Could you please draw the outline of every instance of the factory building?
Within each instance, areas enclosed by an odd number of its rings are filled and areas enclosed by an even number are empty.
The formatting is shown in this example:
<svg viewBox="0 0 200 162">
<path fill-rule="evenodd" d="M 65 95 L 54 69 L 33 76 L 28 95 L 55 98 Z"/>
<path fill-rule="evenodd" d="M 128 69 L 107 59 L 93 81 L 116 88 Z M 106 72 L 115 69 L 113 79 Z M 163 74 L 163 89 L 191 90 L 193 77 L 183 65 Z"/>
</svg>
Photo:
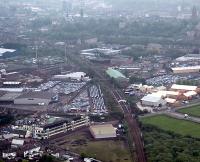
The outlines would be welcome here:
<svg viewBox="0 0 200 162">
<path fill-rule="evenodd" d="M 128 80 L 129 82 L 128 77 L 127 79 L 125 75 L 124 75 L 119 71 L 112 68 L 108 68 L 106 71 L 106 74 L 111 78 L 115 80 L 119 85 L 123 87 L 127 87 L 128 85 Z"/>
<path fill-rule="evenodd" d="M 165 106 L 167 102 L 160 96 L 158 96 L 154 94 L 148 94 L 148 95 L 143 97 L 141 100 L 142 105 L 149 106 L 160 107 Z"/>
<path fill-rule="evenodd" d="M 191 66 L 189 67 L 176 67 L 172 68 L 173 73 L 177 74 L 192 73 L 199 73 L 200 71 L 200 66 Z"/>
<path fill-rule="evenodd" d="M 166 97 L 175 98 L 176 99 L 177 98 L 182 94 L 176 91 L 157 91 L 156 93 L 152 93 L 155 95 L 161 97 Z"/>
<path fill-rule="evenodd" d="M 54 102 L 58 100 L 58 95 L 53 93 L 45 92 L 39 91 L 41 92 L 31 92 L 25 93 L 14 99 L 14 104 L 21 105 L 48 105 L 52 102 Z"/>
<path fill-rule="evenodd" d="M 198 87 L 197 86 L 183 85 L 173 84 L 171 88 L 173 91 L 185 92 L 189 91 L 193 91 L 197 92 L 198 91 Z"/>
<path fill-rule="evenodd" d="M 13 57 L 17 55 L 17 53 L 15 49 L 12 49 L 0 48 L 0 59 L 3 59 Z"/>
<path fill-rule="evenodd" d="M 12 102 L 13 103 L 15 99 L 21 95 L 21 93 L 11 92 L 10 92 L 3 94 L 0 98 L 0 102 Z"/>
<path fill-rule="evenodd" d="M 110 76 L 108 77 L 116 79 L 122 78 L 126 79 L 126 77 L 120 72 L 119 71 L 112 68 L 107 68 L 109 69 L 105 72 Z"/>
<path fill-rule="evenodd" d="M 72 131 L 76 129 L 84 126 L 88 126 L 90 123 L 89 117 L 85 116 L 79 116 L 69 119 L 64 119 L 58 120 L 48 123 L 44 124 L 42 123 L 34 124 L 24 123 L 20 123 L 17 125 L 18 129 L 27 130 L 31 132 L 32 132 L 33 137 L 39 139 L 47 139 L 55 135 L 68 132 L 68 131 Z M 54 120 L 53 117 L 52 119 Z"/>
<path fill-rule="evenodd" d="M 85 79 L 86 77 L 86 73 L 82 72 L 73 72 L 75 73 L 71 73 L 62 75 L 55 75 L 53 78 L 53 79 L 58 80 L 70 80 L 81 81 Z"/>
<path fill-rule="evenodd" d="M 113 126 L 112 124 L 105 124 L 103 125 L 96 125 L 90 126 L 90 128 L 89 129 L 92 135 L 95 139 L 101 139 L 110 138 L 114 138 L 118 135 L 116 135 L 116 130 Z"/>
<path fill-rule="evenodd" d="M 181 62 L 185 62 L 198 61 L 200 60 L 200 55 L 198 54 L 187 54 L 187 55 L 176 58 L 176 61 Z"/>
</svg>

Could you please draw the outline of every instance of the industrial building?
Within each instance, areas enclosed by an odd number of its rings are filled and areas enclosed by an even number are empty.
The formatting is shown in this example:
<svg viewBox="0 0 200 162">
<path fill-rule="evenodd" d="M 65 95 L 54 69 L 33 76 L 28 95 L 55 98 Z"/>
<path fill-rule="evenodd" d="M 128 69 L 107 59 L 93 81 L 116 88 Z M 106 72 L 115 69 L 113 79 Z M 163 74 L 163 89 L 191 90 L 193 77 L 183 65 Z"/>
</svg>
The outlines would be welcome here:
<svg viewBox="0 0 200 162">
<path fill-rule="evenodd" d="M 200 71 L 200 66 L 190 66 L 188 67 L 176 67 L 172 68 L 173 73 L 177 74 L 192 73 L 199 73 Z"/>
<path fill-rule="evenodd" d="M 183 94 L 183 95 L 189 99 L 193 98 L 193 97 L 197 96 L 197 92 L 193 91 L 189 91 Z"/>
<path fill-rule="evenodd" d="M 154 94 L 148 94 L 148 95 L 143 97 L 141 100 L 142 105 L 149 106 L 160 107 L 165 106 L 167 102 L 160 96 L 158 96 Z"/>
<path fill-rule="evenodd" d="M 24 91 L 24 88 L 0 88 L 0 91 L 11 92 L 19 93 Z"/>
<path fill-rule="evenodd" d="M 125 88 L 126 87 L 128 86 L 129 79 L 119 71 L 112 68 L 108 68 L 106 71 L 106 74 L 111 78 L 115 80 L 120 86 Z"/>
<path fill-rule="evenodd" d="M 88 126 L 90 123 L 89 117 L 85 116 L 78 116 L 68 119 L 67 118 L 53 117 L 49 118 L 47 123 L 39 122 L 36 123 L 35 121 L 31 122 L 32 121 L 26 122 L 21 122 L 16 124 L 16 125 L 18 128 L 19 129 L 31 131 L 34 138 L 42 139 L 46 139 L 50 138 L 50 137 L 61 133 L 65 133 L 69 131 L 72 131 L 76 129 L 84 126 Z"/>
<path fill-rule="evenodd" d="M 176 103 L 178 101 L 176 99 L 170 98 L 165 98 L 165 101 L 170 105 L 172 105 Z"/>
<path fill-rule="evenodd" d="M 152 93 L 155 95 L 161 97 L 165 97 L 176 98 L 182 93 L 180 93 L 176 91 L 157 91 L 156 93 Z"/>
<path fill-rule="evenodd" d="M 119 79 L 127 79 L 122 73 L 117 70 L 116 70 L 112 68 L 108 68 L 106 72 L 109 76 L 110 78 Z"/>
<path fill-rule="evenodd" d="M 103 125 L 96 125 L 90 126 L 90 128 L 89 129 L 92 135 L 95 139 L 101 139 L 110 138 L 114 138 L 118 135 L 116 135 L 116 130 L 113 126 L 112 124 L 105 124 Z"/>
<path fill-rule="evenodd" d="M 0 102 L 14 102 L 15 99 L 21 95 L 21 93 L 11 92 L 7 92 L 9 93 L 6 93 L 0 97 Z"/>
<path fill-rule="evenodd" d="M 49 105 L 51 102 L 58 101 L 58 96 L 57 94 L 41 91 L 37 92 L 37 91 L 33 92 L 29 92 L 25 93 L 14 99 L 14 104 L 21 105 Z"/>
<path fill-rule="evenodd" d="M 86 55 L 87 53 L 90 57 L 92 55 L 95 56 L 93 55 L 98 56 L 103 55 L 107 55 L 111 56 L 112 55 L 116 55 L 121 53 L 121 50 L 115 50 L 107 48 L 93 48 L 95 49 L 90 49 L 82 50 L 81 53 L 82 54 Z"/>
<path fill-rule="evenodd" d="M 12 49 L 0 48 L 0 59 L 8 58 L 12 57 L 16 55 L 16 50 L 14 49 Z"/>
<path fill-rule="evenodd" d="M 71 73 L 63 75 L 56 75 L 52 78 L 55 79 L 66 80 L 70 79 L 71 80 L 75 80 L 79 81 L 84 80 L 84 79 L 86 75 L 86 73 L 82 72 L 73 72 L 75 73 Z"/>
<path fill-rule="evenodd" d="M 197 86 L 183 85 L 173 84 L 171 88 L 172 90 L 184 92 L 191 91 L 198 91 L 198 87 Z"/>
<path fill-rule="evenodd" d="M 195 61 L 199 61 L 200 59 L 200 55 L 198 54 L 187 54 L 187 55 L 176 58 L 176 61 L 181 62 L 186 62 Z"/>
</svg>

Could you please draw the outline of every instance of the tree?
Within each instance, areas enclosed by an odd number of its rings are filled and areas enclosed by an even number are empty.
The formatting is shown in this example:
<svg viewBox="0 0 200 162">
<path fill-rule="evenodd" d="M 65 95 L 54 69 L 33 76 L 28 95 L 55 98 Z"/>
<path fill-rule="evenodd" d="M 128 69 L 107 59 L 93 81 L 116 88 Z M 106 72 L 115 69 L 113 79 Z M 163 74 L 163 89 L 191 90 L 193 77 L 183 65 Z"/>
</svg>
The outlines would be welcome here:
<svg viewBox="0 0 200 162">
<path fill-rule="evenodd" d="M 86 154 L 82 152 L 80 156 L 81 156 L 81 159 L 83 159 L 87 157 L 87 155 Z"/>
<path fill-rule="evenodd" d="M 40 158 L 39 162 L 54 162 L 54 160 L 52 156 L 48 155 L 44 155 Z"/>
</svg>

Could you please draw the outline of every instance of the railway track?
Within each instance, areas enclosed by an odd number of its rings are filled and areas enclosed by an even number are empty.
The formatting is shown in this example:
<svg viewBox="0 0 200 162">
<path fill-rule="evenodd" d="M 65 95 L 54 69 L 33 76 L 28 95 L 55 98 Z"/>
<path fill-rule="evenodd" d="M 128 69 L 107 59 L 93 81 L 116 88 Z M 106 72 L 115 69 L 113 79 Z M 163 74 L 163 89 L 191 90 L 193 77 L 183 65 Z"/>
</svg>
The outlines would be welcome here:
<svg viewBox="0 0 200 162">
<path fill-rule="evenodd" d="M 134 157 L 137 162 L 147 162 L 146 156 L 145 155 L 144 146 L 141 135 L 142 135 L 138 124 L 136 119 L 133 117 L 129 106 L 124 102 L 117 102 L 120 100 L 124 100 L 124 96 L 119 93 L 123 93 L 120 91 L 120 92 L 111 88 L 112 86 L 105 76 L 104 77 L 102 69 L 96 68 L 97 67 L 89 62 L 82 60 L 77 60 L 77 58 L 72 58 L 74 59 L 78 62 L 84 63 L 86 67 L 88 66 L 96 75 L 98 79 L 100 79 L 107 87 L 108 88 L 115 99 L 116 101 L 119 105 L 124 115 L 125 119 L 128 124 L 132 140 L 134 143 L 136 152 L 136 156 Z"/>
<path fill-rule="evenodd" d="M 119 104 L 124 114 L 125 119 L 128 124 L 131 136 L 132 139 L 130 140 L 134 141 L 134 143 L 136 151 L 136 158 L 137 162 L 147 162 L 144 150 L 144 145 L 141 136 L 142 133 L 141 132 L 136 119 L 133 117 L 130 109 L 128 105 L 124 102 L 120 102 Z M 117 101 L 122 100 L 124 100 L 122 96 L 119 94 L 121 93 L 115 90 L 113 93 L 114 96 Z"/>
</svg>

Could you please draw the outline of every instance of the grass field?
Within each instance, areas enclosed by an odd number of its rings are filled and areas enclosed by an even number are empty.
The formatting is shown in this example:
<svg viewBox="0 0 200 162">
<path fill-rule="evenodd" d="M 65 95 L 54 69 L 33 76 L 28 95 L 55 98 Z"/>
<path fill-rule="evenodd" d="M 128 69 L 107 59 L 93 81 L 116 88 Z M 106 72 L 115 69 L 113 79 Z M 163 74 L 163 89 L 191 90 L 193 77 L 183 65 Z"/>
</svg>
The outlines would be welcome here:
<svg viewBox="0 0 200 162">
<path fill-rule="evenodd" d="M 178 112 L 191 115 L 192 116 L 200 117 L 200 105 L 195 105 L 197 106 L 193 106 L 185 108 L 178 110 Z"/>
<path fill-rule="evenodd" d="M 61 146 L 72 151 L 79 153 L 79 154 L 84 153 L 89 156 L 95 158 L 104 162 L 131 162 L 131 158 L 130 153 L 127 147 L 124 142 L 125 141 L 117 140 L 109 140 L 91 141 L 93 140 L 87 137 L 88 135 L 84 133 L 82 133 L 74 136 L 70 136 L 66 138 L 66 143 L 65 143 Z"/>
<path fill-rule="evenodd" d="M 141 120 L 143 124 L 148 124 L 156 126 L 159 128 L 164 129 L 162 130 L 172 131 L 179 134 L 184 135 L 189 135 L 195 137 L 200 137 L 200 124 L 194 123 L 189 121 L 181 120 L 180 120 L 163 115 L 159 115 L 155 116 L 143 118 Z"/>
</svg>

